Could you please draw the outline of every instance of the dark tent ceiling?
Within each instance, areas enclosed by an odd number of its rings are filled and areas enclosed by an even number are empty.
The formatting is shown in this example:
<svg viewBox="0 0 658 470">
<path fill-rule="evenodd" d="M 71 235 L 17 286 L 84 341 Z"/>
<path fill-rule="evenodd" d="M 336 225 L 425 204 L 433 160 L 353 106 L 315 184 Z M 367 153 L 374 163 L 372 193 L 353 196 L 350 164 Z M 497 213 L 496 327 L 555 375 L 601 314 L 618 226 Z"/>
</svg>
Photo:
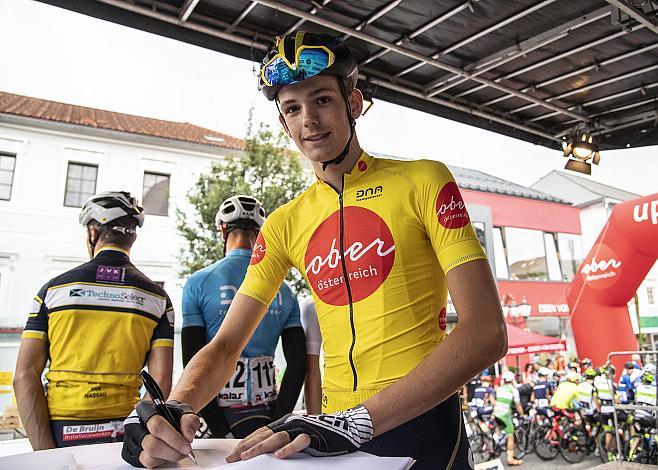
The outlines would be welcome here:
<svg viewBox="0 0 658 470">
<path fill-rule="evenodd" d="M 314 0 L 41 0 L 46 3 L 251 60 L 260 60 L 276 36 L 297 29 L 341 34 L 355 51 L 360 65 L 359 88 L 374 97 L 556 149 L 562 138 L 576 130 L 586 129 L 598 138 L 602 149 L 658 145 L 658 0 L 555 0 L 531 1 L 509 0 Z"/>
</svg>

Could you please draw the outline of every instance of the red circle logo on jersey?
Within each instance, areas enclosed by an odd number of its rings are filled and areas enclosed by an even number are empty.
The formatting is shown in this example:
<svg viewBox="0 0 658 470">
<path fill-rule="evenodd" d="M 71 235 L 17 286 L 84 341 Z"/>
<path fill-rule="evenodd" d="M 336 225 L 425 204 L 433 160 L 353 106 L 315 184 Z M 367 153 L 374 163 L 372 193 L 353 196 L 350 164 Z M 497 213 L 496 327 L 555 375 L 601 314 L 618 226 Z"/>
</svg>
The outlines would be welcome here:
<svg viewBox="0 0 658 470">
<path fill-rule="evenodd" d="M 365 161 L 359 161 L 357 165 L 358 169 L 362 172 L 365 172 L 367 169 L 367 165 Z"/>
<path fill-rule="evenodd" d="M 446 307 L 443 307 L 440 312 L 439 315 L 438 320 L 440 329 L 444 331 L 446 330 L 446 318 L 447 314 Z"/>
<path fill-rule="evenodd" d="M 344 262 L 353 302 L 357 302 L 366 298 L 376 291 L 386 279 L 392 268 L 395 257 L 395 244 L 390 230 L 382 218 L 373 211 L 359 207 L 350 206 L 343 209 L 344 224 Z M 312 289 L 321 300 L 329 305 L 342 306 L 349 304 L 348 290 L 343 267 L 343 259 L 341 255 L 340 234 L 340 211 L 336 211 L 318 226 L 311 237 L 305 253 L 306 274 Z"/>
<path fill-rule="evenodd" d="M 250 261 L 250 265 L 254 265 L 259 263 L 260 261 L 264 259 L 266 252 L 266 247 L 265 240 L 261 232 L 259 232 L 258 236 L 253 249 Z"/>
<path fill-rule="evenodd" d="M 441 190 L 436 202 L 436 213 L 439 223 L 443 226 L 449 229 L 461 228 L 469 223 L 470 219 L 460 192 L 456 183 L 450 181 Z"/>
<path fill-rule="evenodd" d="M 585 260 L 580 269 L 584 282 L 589 286 L 596 289 L 603 289 L 608 288 L 615 284 L 620 278 L 623 267 L 623 263 L 614 250 L 607 245 L 603 244 L 597 244 L 592 251 L 595 254 L 590 258 Z"/>
</svg>

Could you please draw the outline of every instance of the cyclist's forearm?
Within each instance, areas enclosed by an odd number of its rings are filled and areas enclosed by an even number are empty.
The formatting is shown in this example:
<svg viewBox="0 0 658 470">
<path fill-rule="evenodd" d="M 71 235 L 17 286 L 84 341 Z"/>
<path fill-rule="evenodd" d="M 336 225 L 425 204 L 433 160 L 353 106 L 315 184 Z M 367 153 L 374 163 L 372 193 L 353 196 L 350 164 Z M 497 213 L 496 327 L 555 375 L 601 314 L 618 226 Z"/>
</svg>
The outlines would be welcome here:
<svg viewBox="0 0 658 470">
<path fill-rule="evenodd" d="M 21 420 L 34 451 L 55 448 L 56 446 L 50 426 L 50 418 L 42 382 L 40 376 L 34 374 L 30 371 L 21 372 L 17 371 L 13 384 L 15 394 Z"/>
<path fill-rule="evenodd" d="M 473 376 L 489 366 L 505 354 L 504 347 L 505 340 L 504 331 L 496 332 L 501 327 L 496 323 L 486 325 L 472 320 L 461 322 L 447 338 L 415 368 L 399 381 L 383 390 L 364 403 L 373 421 L 375 435 L 379 435 L 404 423 L 422 414 L 445 400 L 454 393 Z M 489 334 L 482 334 L 483 331 L 494 332 Z M 472 340 L 479 337 L 478 344 Z"/>
<path fill-rule="evenodd" d="M 190 361 L 185 368 L 181 377 L 170 396 L 170 399 L 190 404 L 194 411 L 198 413 L 203 408 L 218 394 L 232 376 L 239 358 L 239 351 L 233 352 L 226 350 L 220 342 L 213 341 L 200 350 Z"/>
</svg>

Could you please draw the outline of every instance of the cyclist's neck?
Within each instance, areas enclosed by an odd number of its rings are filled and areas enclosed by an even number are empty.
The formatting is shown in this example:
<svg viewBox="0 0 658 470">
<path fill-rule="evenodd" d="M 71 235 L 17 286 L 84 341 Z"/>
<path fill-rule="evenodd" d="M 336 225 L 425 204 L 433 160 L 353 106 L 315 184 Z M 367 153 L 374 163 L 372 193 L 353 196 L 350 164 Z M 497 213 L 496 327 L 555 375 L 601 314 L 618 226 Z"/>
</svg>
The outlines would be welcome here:
<svg viewBox="0 0 658 470">
<path fill-rule="evenodd" d="M 341 163 L 337 165 L 333 164 L 328 165 L 324 171 L 323 171 L 321 162 L 311 162 L 316 175 L 322 180 L 334 188 L 337 192 L 341 192 L 343 188 L 343 174 L 350 173 L 356 163 L 362 154 L 362 150 L 359 143 L 356 135 L 355 135 L 350 146 L 350 150 Z"/>
</svg>

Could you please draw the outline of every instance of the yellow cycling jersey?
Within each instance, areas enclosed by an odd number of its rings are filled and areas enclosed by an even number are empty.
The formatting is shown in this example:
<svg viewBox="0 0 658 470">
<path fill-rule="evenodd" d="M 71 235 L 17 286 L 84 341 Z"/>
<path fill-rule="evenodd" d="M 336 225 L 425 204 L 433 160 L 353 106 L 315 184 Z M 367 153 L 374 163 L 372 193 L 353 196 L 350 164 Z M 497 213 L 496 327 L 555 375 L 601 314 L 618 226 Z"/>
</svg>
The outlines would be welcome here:
<svg viewBox="0 0 658 470">
<path fill-rule="evenodd" d="M 472 260 L 487 258 L 473 231 L 466 208 L 458 188 L 446 166 L 436 161 L 401 161 L 375 158 L 363 152 L 350 174 L 344 174 L 344 188 L 341 194 L 319 179 L 301 195 L 272 213 L 262 228 L 253 251 L 251 263 L 240 291 L 268 306 L 289 268 L 294 267 L 302 273 L 311 289 L 318 313 L 325 356 L 323 391 L 323 412 L 334 412 L 355 406 L 404 376 L 424 359 L 445 337 L 447 292 L 445 276 L 450 269 Z"/>
<path fill-rule="evenodd" d="M 24 339 L 46 339 L 50 364 L 46 377 L 48 381 L 47 402 L 51 420 L 85 420 L 126 417 L 140 398 L 141 381 L 139 376 L 150 350 L 157 347 L 173 347 L 174 312 L 170 301 L 164 290 L 134 267 L 126 253 L 117 249 L 104 249 L 97 254 L 94 259 L 56 277 L 43 286 L 35 298 L 23 335 Z"/>
<path fill-rule="evenodd" d="M 570 410 L 574 408 L 574 401 L 578 401 L 578 385 L 568 381 L 566 381 L 559 384 L 550 402 L 550 406 L 553 407 L 564 410 Z"/>
</svg>

